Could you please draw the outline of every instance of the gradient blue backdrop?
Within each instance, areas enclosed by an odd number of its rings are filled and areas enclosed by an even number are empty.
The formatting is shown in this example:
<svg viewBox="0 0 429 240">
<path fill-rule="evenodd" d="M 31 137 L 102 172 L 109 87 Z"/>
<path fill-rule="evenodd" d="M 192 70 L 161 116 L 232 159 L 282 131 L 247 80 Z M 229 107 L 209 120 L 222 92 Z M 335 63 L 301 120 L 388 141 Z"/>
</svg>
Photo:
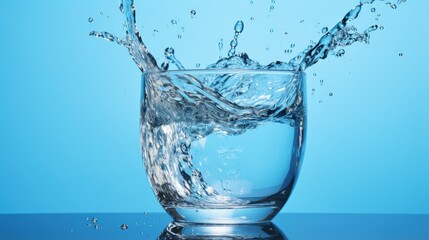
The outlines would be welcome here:
<svg viewBox="0 0 429 240">
<path fill-rule="evenodd" d="M 153 195 L 145 176 L 139 148 L 139 111 L 140 73 L 124 48 L 100 39 L 88 37 L 90 30 L 108 31 L 123 37 L 117 1 L 58 1 L 49 0 L 33 1 L 4 1 L 0 22 L 0 213 L 103 212 L 125 212 L 162 211 Z M 429 20 L 429 2 L 413 0 L 400 5 L 395 11 L 382 3 L 375 4 L 376 12 L 362 16 L 361 27 L 376 23 L 385 29 L 372 33 L 371 44 L 359 44 L 345 49 L 346 55 L 340 58 L 331 57 L 308 70 L 308 101 L 309 125 L 306 153 L 302 170 L 296 189 L 283 211 L 290 212 L 407 213 L 429 214 L 429 59 L 429 30 L 425 25 Z M 138 1 L 139 24 L 148 47 L 160 60 L 165 47 L 174 45 L 178 57 L 190 68 L 198 63 L 204 66 L 215 61 L 219 55 L 226 55 L 236 20 L 244 20 L 246 30 L 240 37 L 238 51 L 246 51 L 253 58 L 265 64 L 277 59 L 286 60 L 292 56 L 283 52 L 294 42 L 293 52 L 304 49 L 310 42 L 319 38 L 322 27 L 334 25 L 358 1 L 276 1 L 274 11 L 269 11 L 270 2 L 254 0 L 254 5 L 247 1 L 186 1 L 179 3 L 165 1 Z M 224 47 L 220 52 L 218 48 L 219 39 L 223 39 Z M 194 18 L 190 18 L 191 9 L 198 11 Z M 172 19 L 178 21 L 177 25 L 170 24 Z M 373 20 L 380 13 L 380 21 Z M 89 17 L 95 20 L 91 23 L 87 22 Z M 322 78 L 325 85 L 318 84 Z"/>
</svg>

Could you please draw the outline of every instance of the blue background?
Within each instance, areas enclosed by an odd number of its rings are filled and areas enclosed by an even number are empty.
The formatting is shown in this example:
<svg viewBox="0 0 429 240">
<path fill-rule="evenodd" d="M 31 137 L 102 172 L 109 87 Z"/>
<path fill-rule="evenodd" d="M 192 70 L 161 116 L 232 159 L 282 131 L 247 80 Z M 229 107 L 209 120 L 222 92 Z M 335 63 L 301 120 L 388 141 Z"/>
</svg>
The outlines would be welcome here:
<svg viewBox="0 0 429 240">
<path fill-rule="evenodd" d="M 122 21 L 117 2 L 97 0 L 55 1 L 50 0 L 32 1 L 4 1 L 0 18 L 0 196 L 0 213 L 111 212 L 150 212 L 162 210 L 153 195 L 145 176 L 139 148 L 139 115 L 140 73 L 124 48 L 100 39 L 88 37 L 90 30 L 108 31 L 123 37 Z M 384 26 L 384 30 L 373 32 L 370 45 L 362 43 L 346 48 L 346 54 L 339 59 L 333 56 L 307 70 L 309 123 L 306 153 L 300 178 L 293 194 L 283 210 L 287 212 L 372 213 L 410 213 L 429 214 L 429 59 L 429 30 L 425 25 L 429 20 L 427 1 L 408 1 L 394 10 L 380 2 L 373 5 L 378 10 L 371 14 L 368 7 L 355 24 L 365 28 L 374 23 Z M 236 20 L 244 20 L 245 29 L 239 40 L 237 51 L 244 51 L 265 65 L 274 60 L 286 60 L 320 37 L 322 27 L 335 25 L 353 5 L 355 1 L 278 1 L 274 5 L 267 1 L 202 1 L 186 1 L 182 3 L 163 1 L 139 1 L 137 5 L 139 27 L 150 50 L 162 61 L 163 48 L 174 45 L 178 58 L 190 69 L 198 63 L 204 66 L 215 61 L 221 55 L 226 56 Z M 295 46 L 291 55 L 284 54 L 292 42 Z M 224 46 L 219 52 L 218 43 L 222 37 Z M 196 17 L 190 18 L 191 9 L 197 10 Z M 177 26 L 170 23 L 172 19 L 178 20 Z M 374 20 L 378 13 L 382 14 L 378 21 Z M 275 6 L 274 11 L 268 11 L 271 5 Z M 95 20 L 91 23 L 87 22 L 89 17 Z"/>
</svg>

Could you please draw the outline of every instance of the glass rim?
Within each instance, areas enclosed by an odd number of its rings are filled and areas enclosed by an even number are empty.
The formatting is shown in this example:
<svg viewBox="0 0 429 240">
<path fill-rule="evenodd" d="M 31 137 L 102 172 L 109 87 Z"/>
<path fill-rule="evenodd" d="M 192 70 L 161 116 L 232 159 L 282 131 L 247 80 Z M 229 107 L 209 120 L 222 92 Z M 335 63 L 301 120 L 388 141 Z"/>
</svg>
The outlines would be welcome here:
<svg viewBox="0 0 429 240">
<path fill-rule="evenodd" d="M 281 75 L 286 74 L 290 75 L 305 74 L 305 72 L 300 70 L 290 70 L 268 69 L 251 69 L 231 68 L 225 68 L 221 69 L 194 69 L 176 70 L 172 70 L 150 71 L 146 71 L 142 72 L 142 75 L 168 74 L 187 74 L 185 73 L 194 74 L 223 74 L 221 73 L 227 74 L 231 73 L 240 74 L 270 74 Z"/>
</svg>

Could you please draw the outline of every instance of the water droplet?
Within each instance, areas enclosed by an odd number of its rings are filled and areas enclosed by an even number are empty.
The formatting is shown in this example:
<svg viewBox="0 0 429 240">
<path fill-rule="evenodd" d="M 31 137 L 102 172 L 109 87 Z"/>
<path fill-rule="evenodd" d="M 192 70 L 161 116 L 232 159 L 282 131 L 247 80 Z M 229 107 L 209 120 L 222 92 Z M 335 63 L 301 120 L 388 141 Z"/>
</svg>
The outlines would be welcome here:
<svg viewBox="0 0 429 240">
<path fill-rule="evenodd" d="M 303 23 L 304 21 L 305 20 L 300 20 L 300 23 Z"/>
<path fill-rule="evenodd" d="M 269 47 L 266 47 L 265 50 L 268 51 L 269 51 Z"/>
<path fill-rule="evenodd" d="M 236 33 L 241 33 L 243 31 L 244 27 L 244 23 L 241 21 L 237 21 L 235 25 L 234 29 Z"/>
<path fill-rule="evenodd" d="M 284 32 L 284 35 L 287 35 L 288 33 L 289 32 Z"/>
<path fill-rule="evenodd" d="M 121 230 L 127 230 L 128 229 L 128 225 L 127 224 L 123 224 L 120 226 Z"/>
<path fill-rule="evenodd" d="M 192 10 L 190 11 L 191 17 L 194 17 L 196 15 L 196 11 L 194 10 Z"/>
<path fill-rule="evenodd" d="M 295 44 L 293 43 L 289 46 L 292 48 L 296 47 L 295 46 Z"/>
<path fill-rule="evenodd" d="M 93 18 L 91 17 L 89 17 L 88 20 L 89 23 L 92 23 L 93 22 Z"/>
<path fill-rule="evenodd" d="M 250 20 L 253 21 L 254 19 L 254 17 L 251 17 Z"/>
<path fill-rule="evenodd" d="M 154 29 L 153 32 L 157 33 L 159 31 L 156 29 Z"/>
<path fill-rule="evenodd" d="M 274 6 L 270 6 L 270 11 L 273 11 L 275 7 Z"/>
<path fill-rule="evenodd" d="M 312 88 L 312 92 L 315 92 L 315 88 Z"/>
<path fill-rule="evenodd" d="M 145 215 L 147 215 L 147 212 L 142 213 Z"/>
<path fill-rule="evenodd" d="M 91 224 L 89 223 L 86 224 L 87 227 L 91 227 Z"/>
<path fill-rule="evenodd" d="M 322 29 L 322 33 L 326 33 L 328 31 L 328 27 L 323 27 Z"/>
<path fill-rule="evenodd" d="M 399 56 L 402 57 L 403 55 L 403 53 L 399 53 Z"/>
<path fill-rule="evenodd" d="M 198 62 L 196 65 L 196 68 L 199 68 L 200 66 L 200 64 Z"/>
<path fill-rule="evenodd" d="M 390 2 L 386 2 L 387 6 L 388 5 L 393 9 L 397 9 L 397 8 L 396 4 Z"/>
<path fill-rule="evenodd" d="M 319 100 L 319 103 L 322 103 L 322 100 Z"/>
<path fill-rule="evenodd" d="M 185 30 L 185 28 L 183 27 L 181 27 L 182 32 L 186 31 Z"/>
<path fill-rule="evenodd" d="M 377 14 L 377 17 L 380 17 L 381 15 L 382 14 Z"/>
<path fill-rule="evenodd" d="M 333 93 L 331 92 L 330 91 L 329 96 L 333 96 Z"/>
<path fill-rule="evenodd" d="M 343 49 L 341 49 L 337 51 L 336 56 L 337 57 L 341 57 L 345 54 L 345 50 Z"/>
<path fill-rule="evenodd" d="M 95 224 L 98 222 L 98 219 L 94 217 L 94 218 L 91 219 L 91 222 Z"/>
<path fill-rule="evenodd" d="M 292 50 L 291 49 L 287 49 L 283 51 L 288 54 L 292 53 Z"/>
<path fill-rule="evenodd" d="M 376 10 L 376 8 L 371 8 L 371 12 L 375 12 Z"/>
<path fill-rule="evenodd" d="M 103 12 L 98 13 L 101 15 L 103 15 Z"/>
<path fill-rule="evenodd" d="M 172 21 L 171 19 L 171 24 L 174 25 L 178 24 L 177 23 L 177 21 L 173 19 Z"/>
<path fill-rule="evenodd" d="M 251 1 L 250 0 L 250 4 L 253 4 L 255 2 Z"/>
<path fill-rule="evenodd" d="M 384 26 L 380 26 L 379 28 L 380 30 L 384 30 Z"/>
<path fill-rule="evenodd" d="M 182 35 L 179 34 L 177 37 L 178 39 L 182 39 Z"/>
<path fill-rule="evenodd" d="M 269 30 L 271 33 L 275 31 L 272 29 Z"/>
<path fill-rule="evenodd" d="M 166 51 L 164 52 L 167 57 L 173 55 L 174 55 L 174 48 L 170 47 L 168 47 L 164 50 Z"/>
<path fill-rule="evenodd" d="M 272 0 L 271 3 L 275 4 L 277 2 L 274 0 Z"/>
<path fill-rule="evenodd" d="M 167 71 L 169 67 L 169 62 L 163 62 L 161 65 L 161 69 L 165 71 Z M 162 166 L 163 168 L 165 164 L 163 164 Z M 164 168 L 161 169 L 166 170 Z"/>
<path fill-rule="evenodd" d="M 223 39 L 220 39 L 219 43 L 218 44 L 219 51 L 221 51 L 223 48 Z"/>
<path fill-rule="evenodd" d="M 323 85 L 324 81 L 322 78 L 320 81 L 320 85 Z"/>
<path fill-rule="evenodd" d="M 313 73 L 313 76 L 317 76 L 317 73 Z"/>
</svg>

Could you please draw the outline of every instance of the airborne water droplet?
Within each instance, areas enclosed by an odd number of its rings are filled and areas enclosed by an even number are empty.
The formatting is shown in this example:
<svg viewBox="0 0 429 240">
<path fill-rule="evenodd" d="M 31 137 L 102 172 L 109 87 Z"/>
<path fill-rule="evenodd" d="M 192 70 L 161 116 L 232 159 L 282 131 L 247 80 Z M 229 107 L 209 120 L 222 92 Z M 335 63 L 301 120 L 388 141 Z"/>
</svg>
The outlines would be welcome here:
<svg viewBox="0 0 429 240">
<path fill-rule="evenodd" d="M 275 7 L 274 6 L 270 6 L 270 11 L 273 11 Z"/>
<path fill-rule="evenodd" d="M 375 12 L 376 10 L 376 8 L 371 8 L 371 12 Z"/>
<path fill-rule="evenodd" d="M 403 55 L 403 53 L 399 53 L 399 56 L 402 57 Z"/>
<path fill-rule="evenodd" d="M 192 10 L 190 11 L 191 17 L 194 17 L 196 15 L 196 11 L 194 10 Z"/>
<path fill-rule="evenodd" d="M 333 96 L 333 93 L 331 92 L 330 91 L 329 96 Z"/>
<path fill-rule="evenodd" d="M 127 230 L 128 229 L 128 225 L 127 224 L 123 224 L 120 226 L 121 230 Z"/>
<path fill-rule="evenodd" d="M 384 26 L 380 26 L 379 28 L 380 30 L 384 30 Z"/>
<path fill-rule="evenodd" d="M 253 21 L 254 19 L 254 17 L 251 17 L 250 20 Z"/>
<path fill-rule="evenodd" d="M 272 33 L 275 31 L 272 29 L 269 30 L 271 34 Z"/>
<path fill-rule="evenodd" d="M 341 49 L 337 51 L 336 56 L 337 57 L 341 57 L 345 54 L 345 50 L 343 49 Z"/>
<path fill-rule="evenodd" d="M 292 48 L 296 47 L 295 46 L 295 44 L 293 43 L 289 46 Z"/>
<path fill-rule="evenodd" d="M 94 217 L 94 218 L 91 219 L 91 222 L 95 224 L 98 222 L 98 219 Z"/>
<path fill-rule="evenodd" d="M 305 20 L 300 20 L 300 23 L 303 23 L 304 21 Z"/>
<path fill-rule="evenodd" d="M 322 29 L 322 33 L 326 33 L 328 31 L 328 27 L 323 27 Z"/>
<path fill-rule="evenodd" d="M 172 25 L 176 25 L 177 23 L 177 21 L 173 19 L 174 20 L 171 20 Z"/>
<path fill-rule="evenodd" d="M 243 31 L 244 27 L 244 23 L 241 21 L 237 21 L 235 25 L 234 29 L 236 33 L 241 33 Z"/>
<path fill-rule="evenodd" d="M 89 17 L 88 20 L 89 23 L 92 23 L 93 22 L 93 18 L 91 17 Z"/>
<path fill-rule="evenodd" d="M 178 39 L 182 39 L 182 35 L 178 35 L 177 37 Z"/>
</svg>

